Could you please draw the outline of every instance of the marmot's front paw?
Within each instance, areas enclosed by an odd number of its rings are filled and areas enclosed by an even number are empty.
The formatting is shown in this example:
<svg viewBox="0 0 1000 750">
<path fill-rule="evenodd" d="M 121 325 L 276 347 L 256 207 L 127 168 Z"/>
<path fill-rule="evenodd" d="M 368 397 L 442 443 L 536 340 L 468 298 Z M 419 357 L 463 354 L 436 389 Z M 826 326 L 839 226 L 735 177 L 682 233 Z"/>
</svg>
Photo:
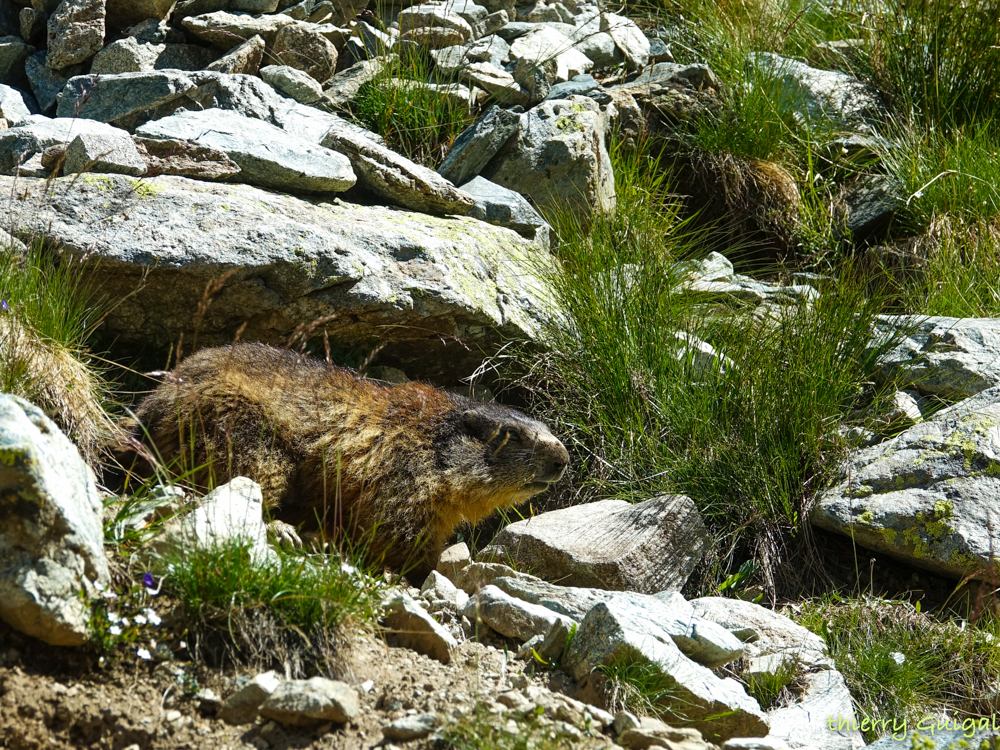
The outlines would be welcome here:
<svg viewBox="0 0 1000 750">
<path fill-rule="evenodd" d="M 296 530 L 292 525 L 279 520 L 275 520 L 267 524 L 268 532 L 268 537 L 272 544 L 280 546 L 289 546 L 295 548 L 302 548 L 303 543 Z"/>
</svg>

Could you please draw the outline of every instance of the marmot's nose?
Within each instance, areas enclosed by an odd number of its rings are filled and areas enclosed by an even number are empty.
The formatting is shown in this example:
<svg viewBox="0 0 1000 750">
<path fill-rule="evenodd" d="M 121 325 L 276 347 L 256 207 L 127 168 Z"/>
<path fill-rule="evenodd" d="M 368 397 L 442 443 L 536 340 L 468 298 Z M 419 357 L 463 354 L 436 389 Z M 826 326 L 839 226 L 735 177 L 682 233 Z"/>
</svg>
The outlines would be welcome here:
<svg viewBox="0 0 1000 750">
<path fill-rule="evenodd" d="M 559 442 L 558 450 L 554 451 L 546 466 L 546 476 L 545 481 L 552 482 L 558 481 L 564 473 L 569 463 L 569 457 L 568 452 L 563 445 Z"/>
</svg>

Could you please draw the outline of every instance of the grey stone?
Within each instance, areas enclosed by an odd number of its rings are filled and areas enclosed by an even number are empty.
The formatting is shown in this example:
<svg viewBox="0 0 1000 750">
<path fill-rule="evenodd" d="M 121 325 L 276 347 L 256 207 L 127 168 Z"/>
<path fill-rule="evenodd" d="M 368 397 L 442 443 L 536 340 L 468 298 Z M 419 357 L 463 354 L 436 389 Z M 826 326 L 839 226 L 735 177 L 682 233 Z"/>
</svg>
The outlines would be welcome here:
<svg viewBox="0 0 1000 750">
<path fill-rule="evenodd" d="M 333 75 L 337 68 L 338 53 L 336 47 L 322 34 L 316 31 L 308 24 L 287 25 L 279 31 L 272 46 L 273 51 L 281 63 L 303 71 L 320 83 L 327 82 Z"/>
<path fill-rule="evenodd" d="M 954 402 L 970 397 L 988 388 L 1000 385 L 1000 319 L 987 319 L 940 317 L 880 316 L 877 323 L 876 340 L 906 332 L 901 342 L 880 359 L 880 369 L 885 379 L 905 377 L 904 384 L 923 394 Z"/>
<path fill-rule="evenodd" d="M 448 181 L 430 169 L 417 164 L 389 149 L 354 132 L 334 126 L 321 141 L 323 146 L 346 155 L 354 169 L 362 186 L 380 197 L 412 210 L 438 214 L 465 214 L 474 203 L 472 197 L 456 188 Z"/>
<path fill-rule="evenodd" d="M 508 577 L 495 578 L 493 585 L 513 597 L 550 609 L 580 623 L 593 607 L 603 602 L 613 602 L 636 624 L 646 622 L 659 632 L 667 634 L 688 658 L 710 668 L 715 668 L 733 661 L 744 653 L 745 646 L 723 626 L 707 618 L 697 616 L 692 607 L 675 591 L 672 599 L 631 592 L 617 592 L 598 589 L 556 585 L 541 581 L 534 581 Z"/>
<path fill-rule="evenodd" d="M 629 70 L 639 70 L 645 67 L 649 62 L 650 42 L 635 23 L 630 19 L 611 13 L 603 13 L 600 18 L 601 31 L 609 34 L 625 58 Z"/>
<path fill-rule="evenodd" d="M 206 66 L 205 70 L 228 74 L 241 74 L 254 75 L 259 71 L 266 45 L 263 36 L 255 35 L 232 49 L 220 58 Z"/>
<path fill-rule="evenodd" d="M 494 105 L 475 123 L 460 134 L 454 141 L 450 150 L 438 169 L 439 174 L 456 185 L 467 183 L 481 171 L 490 161 L 519 131 L 521 116 Z"/>
<path fill-rule="evenodd" d="M 436 570 L 445 576 L 454 583 L 456 582 L 459 571 L 471 563 L 470 551 L 468 547 L 463 541 L 459 543 L 448 547 L 441 554 Z"/>
<path fill-rule="evenodd" d="M 200 182 L 170 175 L 143 180 L 108 174 L 95 181 L 60 178 L 47 185 L 23 178 L 0 178 L 0 213 L 10 217 L 16 232 L 43 234 L 68 252 L 89 254 L 99 261 L 102 292 L 120 301 L 101 326 L 123 345 L 168 346 L 183 334 L 186 342 L 196 335 L 200 346 L 227 344 L 245 323 L 244 339 L 282 345 L 296 327 L 324 317 L 330 338 L 340 346 L 367 349 L 382 344 L 382 355 L 415 378 L 455 383 L 511 338 L 535 340 L 547 324 L 560 317 L 546 282 L 553 266 L 552 258 L 512 231 L 463 217 L 441 218 L 384 207 L 301 199 L 248 186 Z M 237 269 L 200 323 L 191 319 L 206 285 L 231 269 Z M 142 281 L 143 295 L 128 295 Z M 451 343 L 458 336 L 468 348 Z"/>
<path fill-rule="evenodd" d="M 221 109 L 283 127 L 281 119 L 284 115 L 309 110 L 320 122 L 325 122 L 330 116 L 311 107 L 306 107 L 283 96 L 256 76 L 241 74 L 226 74 L 213 71 L 194 71 L 187 74 L 188 78 L 195 87 L 185 92 L 185 97 L 194 102 L 194 106 L 183 104 L 192 109 Z M 304 131 L 289 131 L 290 135 L 317 143 L 316 137 L 306 136 Z"/>
<path fill-rule="evenodd" d="M 52 119 L 32 114 L 27 121 L 18 127 L 0 131 L 0 172 L 11 175 L 16 167 L 36 155 L 40 156 L 45 149 L 58 144 L 68 144 L 81 134 L 91 134 L 101 136 L 114 137 L 123 131 L 106 124 L 82 118 L 60 118 Z"/>
<path fill-rule="evenodd" d="M 636 93 L 652 87 L 675 84 L 696 89 L 706 88 L 718 88 L 719 84 L 715 74 L 707 64 L 697 64 L 657 63 L 629 81 L 616 87 Z"/>
<path fill-rule="evenodd" d="M 128 72 L 150 71 L 154 69 L 157 56 L 162 50 L 162 46 L 146 43 L 141 43 L 133 37 L 126 37 L 109 44 L 95 55 L 91 68 L 91 74 L 114 74 Z"/>
<path fill-rule="evenodd" d="M 107 26 L 113 29 L 125 29 L 151 18 L 159 20 L 166 18 L 171 8 L 174 4 L 174 0 L 107 0 L 106 14 Z"/>
<path fill-rule="evenodd" d="M 24 62 L 24 66 L 31 90 L 35 97 L 42 113 L 53 113 L 57 103 L 57 97 L 69 79 L 81 73 L 83 69 L 82 65 L 72 66 L 61 71 L 52 71 L 45 63 L 45 52 L 39 52 L 29 56 Z"/>
<path fill-rule="evenodd" d="M 490 62 L 497 66 L 503 66 L 509 59 L 510 45 L 498 35 L 492 34 L 477 40 L 467 47 L 465 53 L 465 58 L 474 62 Z"/>
<path fill-rule="evenodd" d="M 451 11 L 447 5 L 421 5 L 417 4 L 401 10 L 397 17 L 400 32 L 404 34 L 410 30 L 430 28 L 436 28 L 449 30 L 457 34 L 461 43 L 469 42 L 473 37 L 473 30 L 470 24 L 459 15 Z"/>
<path fill-rule="evenodd" d="M 905 204 L 905 193 L 897 180 L 884 175 L 867 175 L 862 177 L 842 194 L 844 229 L 850 233 L 851 240 L 856 243 L 862 243 L 885 235 L 897 210 Z"/>
<path fill-rule="evenodd" d="M 785 741 L 773 736 L 773 729 L 772 733 L 763 738 L 732 738 L 726 741 L 723 745 L 723 750 L 789 750 L 789 746 Z"/>
<path fill-rule="evenodd" d="M 803 284 L 784 286 L 757 281 L 753 278 L 735 273 L 731 263 L 722 255 L 713 251 L 707 258 L 700 261 L 686 261 L 673 265 L 680 277 L 687 276 L 681 285 L 686 292 L 714 296 L 727 296 L 752 302 L 767 302 L 777 304 L 796 304 L 815 300 L 819 294 L 817 290 L 811 286 Z"/>
<path fill-rule="evenodd" d="M 481 621 L 500 634 L 524 642 L 537 635 L 544 636 L 553 628 L 560 624 L 567 635 L 575 624 L 573 620 L 550 609 L 509 595 L 495 585 L 487 585 L 468 601 L 462 613 L 472 622 Z"/>
<path fill-rule="evenodd" d="M 633 504 L 620 500 L 601 501 L 543 513 L 509 525 L 498 534 L 484 553 L 533 567 L 565 585 L 588 587 L 652 594 L 667 589 L 680 589 L 702 557 L 711 538 L 693 502 L 685 496 L 668 495 Z"/>
<path fill-rule="evenodd" d="M 645 716 L 637 717 L 622 711 L 615 718 L 614 724 L 617 734 L 617 743 L 632 750 L 643 750 L 664 747 L 674 750 L 711 750 L 717 746 L 703 740 L 701 732 L 695 729 L 670 726 L 660 720 Z"/>
<path fill-rule="evenodd" d="M 626 604 L 614 600 L 597 604 L 592 608 L 579 626 L 568 651 L 564 665 L 577 680 L 585 679 L 594 670 L 618 657 L 635 658 L 657 670 L 670 688 L 670 699 L 663 706 L 668 716 L 674 715 L 686 725 L 723 740 L 733 737 L 764 736 L 768 733 L 767 719 L 754 699 L 747 695 L 742 685 L 731 678 L 720 679 L 707 668 L 695 663 L 683 655 L 670 636 L 658 628 L 656 622 L 642 618 L 637 619 Z"/>
<path fill-rule="evenodd" d="M 128 119 L 179 99 L 187 92 L 194 89 L 195 85 L 188 76 L 179 71 L 152 71 L 99 76 L 95 75 L 77 76 L 69 80 L 57 97 L 57 117 L 82 117 L 104 122 L 128 124 Z"/>
<path fill-rule="evenodd" d="M 0 617 L 13 627 L 47 643 L 64 646 L 80 645 L 88 639 L 91 613 L 89 597 L 96 595 L 95 585 L 106 587 L 111 583 L 103 548 L 102 505 L 93 474 L 71 442 L 39 408 L 16 396 L 2 395 L 0 399 L 0 449 L 4 458 L 0 492 L 5 499 L 4 517 L 0 529 Z"/>
<path fill-rule="evenodd" d="M 555 59 L 549 59 L 540 63 L 523 59 L 519 59 L 508 65 L 514 78 L 526 93 L 530 104 L 537 104 L 549 96 L 552 86 L 556 83 L 558 66 Z"/>
<path fill-rule="evenodd" d="M 338 73 L 327 82 L 324 87 L 324 100 L 336 108 L 342 108 L 354 100 L 362 86 L 374 80 L 385 68 L 392 61 L 391 57 L 361 61 Z"/>
<path fill-rule="evenodd" d="M 464 66 L 460 72 L 460 79 L 467 84 L 483 89 L 493 99 L 500 102 L 504 106 L 525 106 L 530 103 L 529 94 L 522 90 L 511 74 L 489 62 L 473 62 Z"/>
<path fill-rule="evenodd" d="M 186 176 L 204 180 L 225 180 L 236 177 L 242 170 L 222 151 L 180 140 L 164 139 L 166 140 L 140 138 L 133 138 L 140 155 L 146 165 L 146 175 L 151 177 L 164 174 Z"/>
<path fill-rule="evenodd" d="M 431 604 L 431 611 L 436 611 L 434 604 L 443 604 L 453 611 L 460 612 L 468 602 L 469 596 L 463 591 L 459 589 L 444 575 L 435 570 L 430 572 L 421 588 L 421 597 Z"/>
<path fill-rule="evenodd" d="M 261 36 L 268 47 L 273 47 L 278 32 L 286 26 L 300 24 L 286 15 L 267 15 L 258 17 L 235 14 L 224 11 L 217 11 L 182 19 L 183 25 L 196 36 L 227 51 L 256 36 Z"/>
<path fill-rule="evenodd" d="M 506 10 L 503 9 L 489 14 L 483 24 L 483 36 L 495 34 L 495 32 L 504 27 L 509 21 L 509 17 Z"/>
<path fill-rule="evenodd" d="M 508 566 L 498 563 L 491 563 L 473 562 L 460 569 L 456 575 L 455 582 L 457 586 L 471 596 L 486 586 L 494 583 L 498 578 L 505 577 L 535 581 L 541 581 L 537 577 L 524 573 L 517 572 Z"/>
<path fill-rule="evenodd" d="M 401 593 L 392 598 L 386 605 L 386 613 L 383 619 L 390 641 L 431 657 L 445 664 L 450 663 L 453 649 L 457 648 L 457 643 L 450 633 L 406 594 Z"/>
<path fill-rule="evenodd" d="M 664 40 L 656 36 L 648 39 L 650 44 L 649 57 L 649 61 L 654 64 L 662 62 L 675 62 L 671 49 Z"/>
<path fill-rule="evenodd" d="M 166 20 L 150 17 L 125 29 L 126 36 L 133 37 L 138 41 L 155 44 L 170 43 L 184 43 L 186 38 L 183 32 L 171 26 Z"/>
<path fill-rule="evenodd" d="M 46 66 L 53 70 L 61 70 L 74 64 L 83 62 L 100 50 L 104 44 L 105 24 L 105 0 L 63 0 L 48 19 Z"/>
<path fill-rule="evenodd" d="M 801 62 L 770 53 L 756 53 L 749 59 L 764 75 L 770 78 L 771 95 L 777 99 L 777 104 L 793 110 L 803 123 L 831 121 L 842 127 L 859 128 L 882 120 L 882 108 L 868 87 L 860 81 L 844 73 L 813 68 Z"/>
<path fill-rule="evenodd" d="M 228 110 L 211 109 L 200 111 L 184 111 L 144 125 L 135 131 L 142 137 L 187 140 L 222 151 L 241 168 L 240 180 L 251 184 L 297 192 L 342 192 L 355 184 L 356 178 L 349 162 L 342 154 L 297 139 L 276 126 Z"/>
<path fill-rule="evenodd" d="M 588 72 L 593 66 L 593 62 L 573 47 L 572 43 L 566 36 L 547 25 L 542 26 L 514 40 L 509 53 L 512 61 L 522 60 L 527 63 L 537 66 L 548 60 L 554 60 L 556 64 L 556 82 L 566 81 L 577 75 Z"/>
<path fill-rule="evenodd" d="M 573 95 L 585 96 L 599 87 L 597 82 L 590 74 L 584 74 L 575 77 L 569 81 L 554 85 L 546 98 L 553 99 L 561 99 Z"/>
<path fill-rule="evenodd" d="M 859 729 L 860 723 L 855 716 L 853 700 L 841 672 L 831 669 L 807 673 L 801 676 L 802 690 L 793 703 L 769 712 L 770 731 L 765 740 L 777 741 L 792 749 L 821 748 L 825 750 L 858 750 L 866 745 Z M 840 722 L 845 722 L 848 726 L 840 727 Z"/>
<path fill-rule="evenodd" d="M 452 77 L 457 76 L 460 72 L 469 62 L 466 56 L 466 47 L 463 45 L 455 45 L 453 46 L 430 50 L 430 56 L 434 61 L 436 72 L 443 76 Z"/>
<path fill-rule="evenodd" d="M 14 36 L 0 37 L 0 84 L 21 88 L 28 88 L 30 74 L 26 74 L 27 61 L 29 57 L 35 53 L 35 48 L 28 44 L 18 37 Z M 43 61 L 45 53 L 41 53 Z"/>
<path fill-rule="evenodd" d="M 323 23 L 315 26 L 315 30 L 327 38 L 340 51 L 351 37 L 351 29 L 339 27 L 331 23 Z"/>
<path fill-rule="evenodd" d="M 32 110 L 25 98 L 27 94 L 9 86 L 0 84 L 0 117 L 7 121 L 9 127 L 17 127 L 27 121 L 32 114 Z"/>
<path fill-rule="evenodd" d="M 569 99 L 545 101 L 522 116 L 519 131 L 506 149 L 489 163 L 480 173 L 492 181 L 529 197 L 540 211 L 572 209 L 586 222 L 594 211 L 612 212 L 616 204 L 612 167 L 605 143 L 606 122 L 598 104 L 591 99 L 583 97 L 570 97 Z"/>
<path fill-rule="evenodd" d="M 395 44 L 395 39 L 390 35 L 364 22 L 358 22 L 357 28 L 361 42 L 368 58 L 372 58 L 381 56 L 389 52 Z"/>
<path fill-rule="evenodd" d="M 469 216 L 491 224 L 510 228 L 527 238 L 535 241 L 543 248 L 549 249 L 551 228 L 522 195 L 477 176 L 459 187 L 474 198 L 476 202 L 468 212 Z"/>
<path fill-rule="evenodd" d="M 236 477 L 226 484 L 216 488 L 203 498 L 192 508 L 177 508 L 180 512 L 165 523 L 161 534 L 145 548 L 153 555 L 182 552 L 186 550 L 221 548 L 238 541 L 248 544 L 248 552 L 253 565 L 276 564 L 277 557 L 267 544 L 267 527 L 261 490 L 258 484 L 245 477 Z"/>
<path fill-rule="evenodd" d="M 993 387 L 939 412 L 888 441 L 858 451 L 842 465 L 842 481 L 819 495 L 809 519 L 816 526 L 851 536 L 857 544 L 897 557 L 912 565 L 959 579 L 969 575 L 988 576 L 1000 541 L 993 515 L 1000 501 L 1000 387 Z"/>
<path fill-rule="evenodd" d="M 280 683 L 280 679 L 276 672 L 270 671 L 258 674 L 225 700 L 220 709 L 219 718 L 231 725 L 239 725 L 252 723 L 256 717 L 260 706 L 277 688 Z"/>
<path fill-rule="evenodd" d="M 86 172 L 127 174 L 139 176 L 145 173 L 146 165 L 139 153 L 131 137 L 126 131 L 120 131 L 112 135 L 80 134 L 67 146 L 64 168 L 66 174 Z"/>
<path fill-rule="evenodd" d="M 409 28 L 401 34 L 399 40 L 401 44 L 396 51 L 400 51 L 407 48 L 406 42 L 414 53 L 418 53 L 424 50 L 432 50 L 466 43 L 470 36 L 460 29 L 440 26 L 423 26 L 416 28 Z M 455 16 L 455 20 L 462 21 L 459 17 Z"/>
<path fill-rule="evenodd" d="M 516 39 L 540 28 L 542 24 L 533 23 L 522 21 L 513 20 L 504 27 L 498 30 L 497 34 L 505 41 L 509 44 Z"/>
<path fill-rule="evenodd" d="M 43 10 L 35 9 L 30 7 L 21 9 L 19 16 L 21 37 L 29 44 L 34 44 L 43 40 L 47 32 L 47 26 L 48 14 Z"/>
<path fill-rule="evenodd" d="M 407 716 L 397 720 L 385 726 L 382 731 L 385 739 L 391 741 L 405 742 L 426 737 L 436 728 L 439 722 L 438 717 L 433 713 L 424 713 L 411 716 Z"/>
<path fill-rule="evenodd" d="M 273 13 L 277 8 L 278 4 L 278 0 L 230 0 L 228 9 L 235 12 L 243 12 L 253 14 L 266 14 Z"/>
<path fill-rule="evenodd" d="M 286 725 L 295 726 L 312 726 L 328 722 L 344 723 L 353 719 L 360 713 L 360 701 L 356 690 L 345 683 L 321 677 L 314 677 L 307 680 L 289 680 L 281 682 L 259 708 L 260 715 Z"/>
<path fill-rule="evenodd" d="M 323 90 L 321 85 L 313 78 L 303 71 L 284 65 L 270 65 L 260 69 L 261 78 L 267 83 L 279 91 L 302 103 L 307 104 L 317 101 L 323 97 Z"/>
</svg>

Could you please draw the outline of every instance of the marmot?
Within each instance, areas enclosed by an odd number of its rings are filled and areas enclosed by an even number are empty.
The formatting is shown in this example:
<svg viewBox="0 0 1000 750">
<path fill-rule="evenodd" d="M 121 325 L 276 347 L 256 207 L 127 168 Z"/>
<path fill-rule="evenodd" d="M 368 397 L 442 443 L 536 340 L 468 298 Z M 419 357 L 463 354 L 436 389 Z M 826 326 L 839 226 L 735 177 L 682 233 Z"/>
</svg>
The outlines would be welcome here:
<svg viewBox="0 0 1000 750">
<path fill-rule="evenodd" d="M 138 407 L 131 435 L 154 448 L 158 458 L 176 474 L 199 467 L 189 478 L 202 486 L 244 475 L 260 483 L 266 505 L 276 520 L 323 531 L 333 540 L 341 529 L 370 559 L 419 579 L 435 567 L 445 542 L 463 519 L 476 523 L 498 508 L 515 505 L 543 491 L 561 478 L 568 464 L 568 452 L 543 424 L 500 404 L 478 402 L 417 382 L 383 386 L 352 371 L 285 350 L 259 344 L 237 344 L 202 350 L 188 358 Z"/>
</svg>

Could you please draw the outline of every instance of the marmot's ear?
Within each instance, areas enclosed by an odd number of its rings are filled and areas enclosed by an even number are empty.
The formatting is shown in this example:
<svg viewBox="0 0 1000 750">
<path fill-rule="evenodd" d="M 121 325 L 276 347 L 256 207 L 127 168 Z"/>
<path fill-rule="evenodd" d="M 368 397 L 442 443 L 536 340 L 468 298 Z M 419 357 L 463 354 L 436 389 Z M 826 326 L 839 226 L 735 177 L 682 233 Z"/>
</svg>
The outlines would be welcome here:
<svg viewBox="0 0 1000 750">
<path fill-rule="evenodd" d="M 488 415 L 471 408 L 463 413 L 463 423 L 470 434 L 483 442 L 487 442 L 495 436 L 500 425 L 497 421 Z"/>
</svg>

